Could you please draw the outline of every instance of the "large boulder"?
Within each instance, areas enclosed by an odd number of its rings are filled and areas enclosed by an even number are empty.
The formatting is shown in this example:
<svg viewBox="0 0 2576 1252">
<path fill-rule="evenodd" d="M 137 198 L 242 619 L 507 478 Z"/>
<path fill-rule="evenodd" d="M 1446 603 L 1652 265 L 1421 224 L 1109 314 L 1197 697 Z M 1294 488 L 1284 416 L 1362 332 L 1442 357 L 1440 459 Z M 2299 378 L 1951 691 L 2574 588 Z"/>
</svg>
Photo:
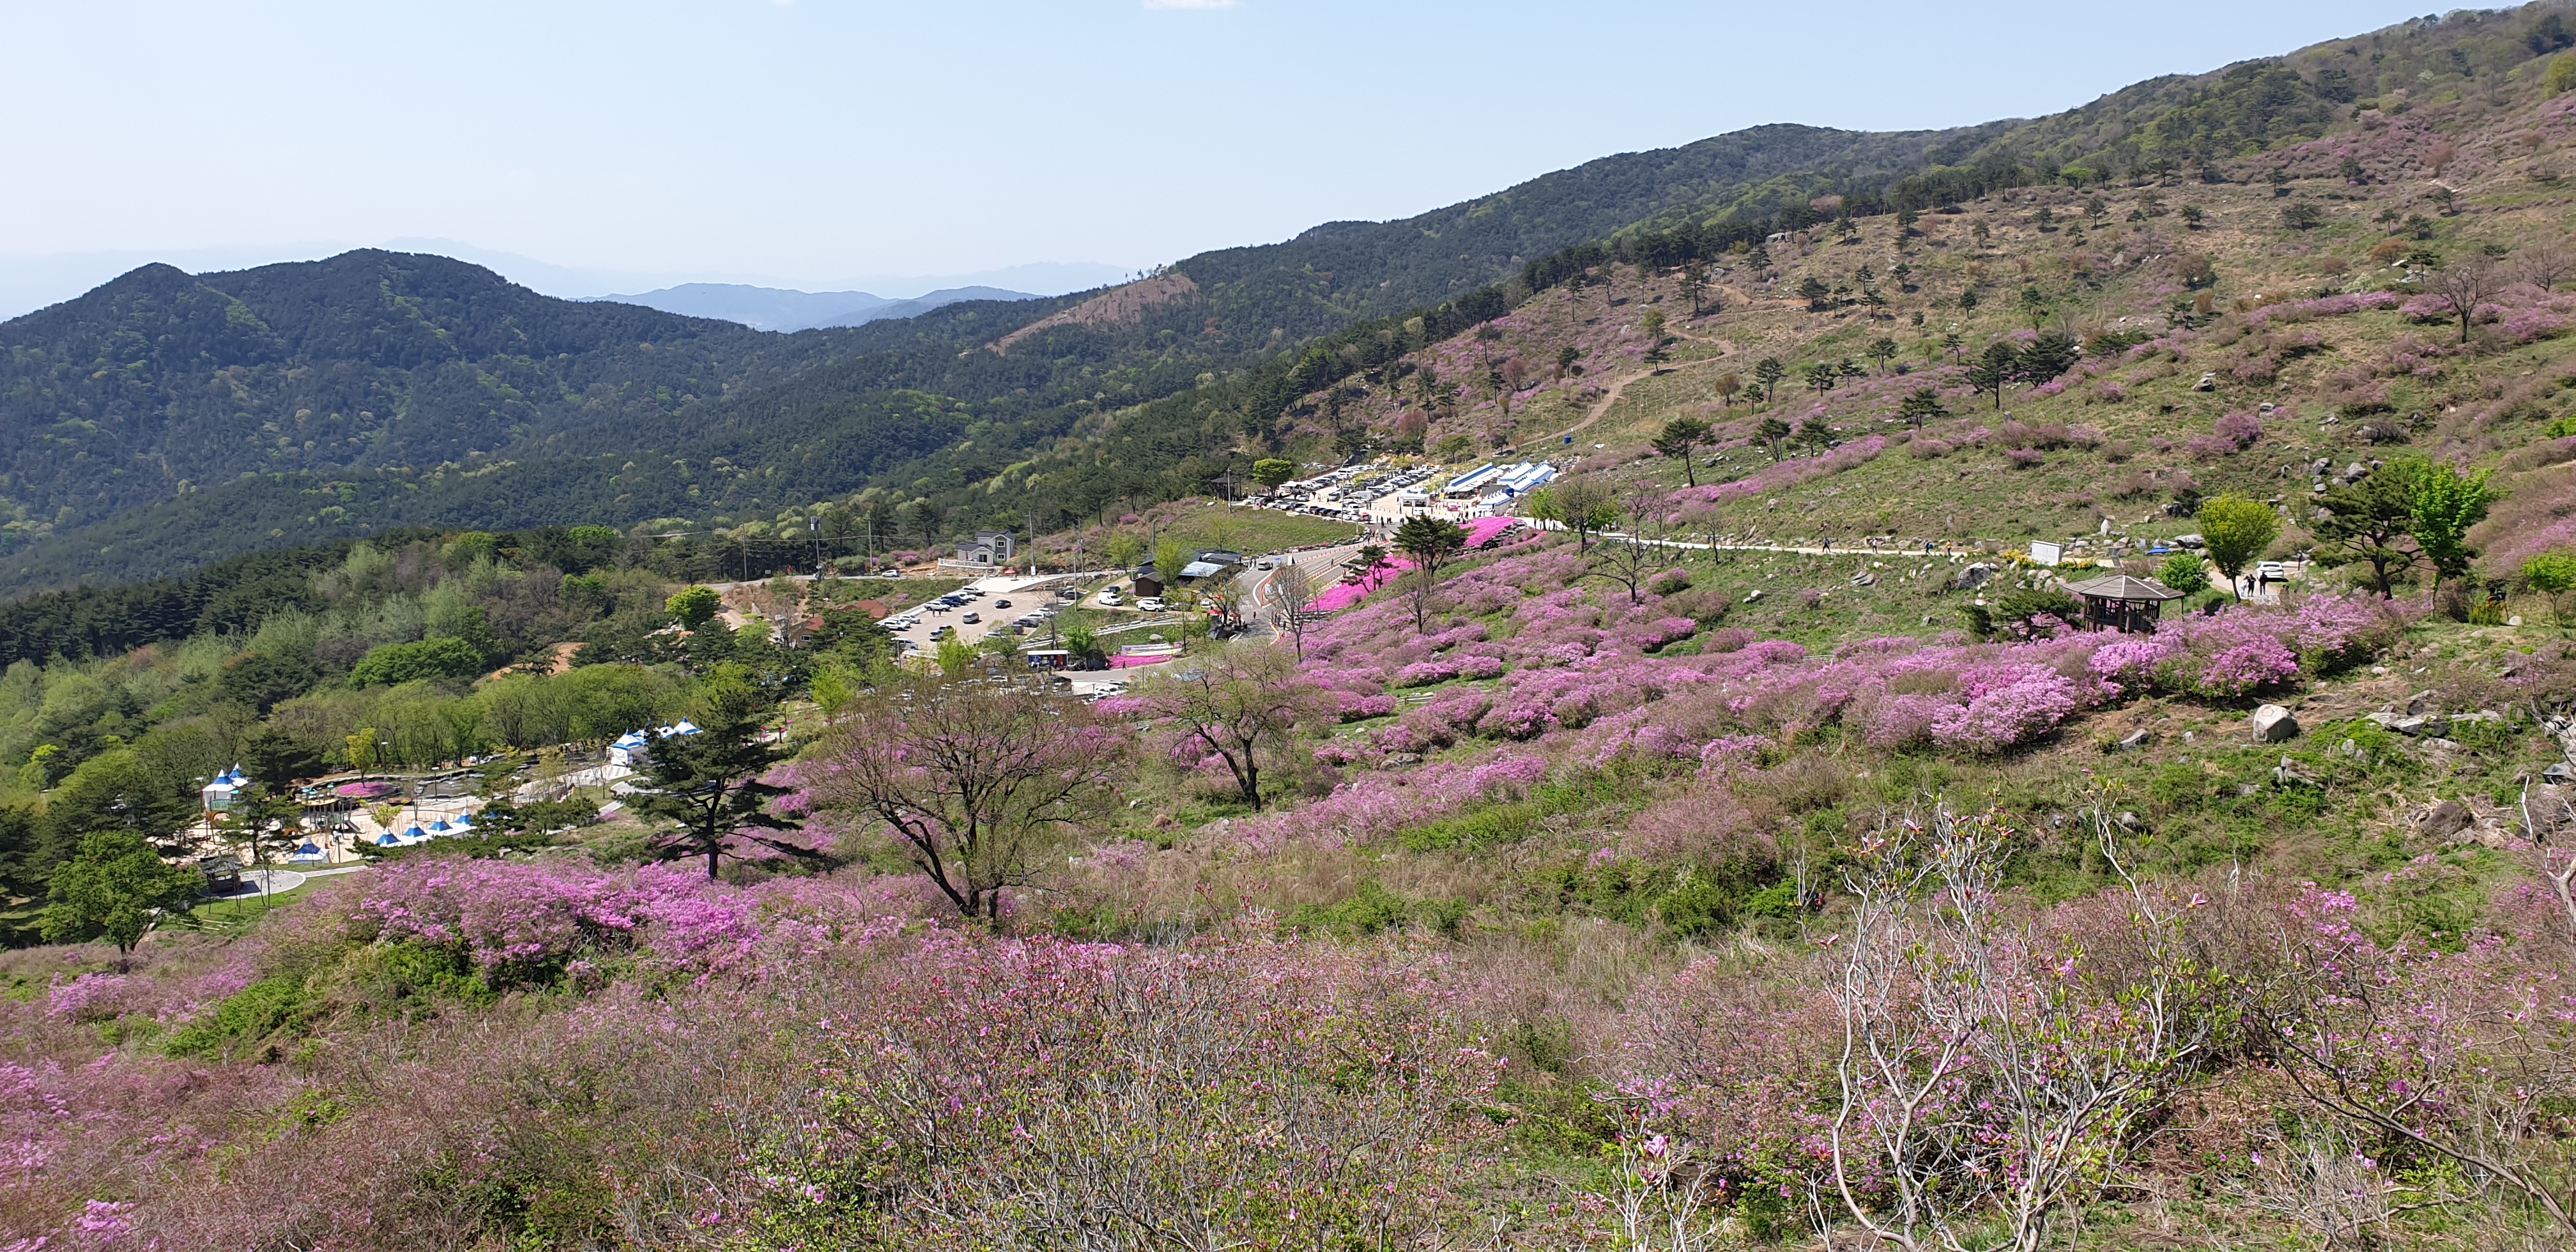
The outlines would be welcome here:
<svg viewBox="0 0 2576 1252">
<path fill-rule="evenodd" d="M 2432 806 L 2419 822 L 2419 832 L 2428 837 L 2438 839 L 2449 839 L 2472 825 L 2476 820 L 2470 810 L 2456 800 L 2445 799 Z"/>
<path fill-rule="evenodd" d="M 1953 578 L 1950 585 L 1952 590 L 1969 591 L 1981 589 L 1992 579 L 1997 567 L 1987 563 L 1980 562 L 1969 564 L 1961 568 Z"/>
<path fill-rule="evenodd" d="M 2265 704 L 2258 708 L 2249 719 L 2249 726 L 2258 742 L 2280 742 L 2289 740 L 2300 733 L 2299 725 L 2288 708 L 2277 704 Z"/>
</svg>

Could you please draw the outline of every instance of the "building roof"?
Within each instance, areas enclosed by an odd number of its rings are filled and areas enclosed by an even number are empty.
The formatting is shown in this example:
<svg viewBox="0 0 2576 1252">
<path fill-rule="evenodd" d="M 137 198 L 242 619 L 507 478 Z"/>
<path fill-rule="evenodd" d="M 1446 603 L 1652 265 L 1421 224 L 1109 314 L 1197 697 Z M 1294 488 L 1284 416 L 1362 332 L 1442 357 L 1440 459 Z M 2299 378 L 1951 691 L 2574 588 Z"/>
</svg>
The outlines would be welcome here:
<svg viewBox="0 0 2576 1252">
<path fill-rule="evenodd" d="M 2185 594 L 2167 587 L 2153 580 L 2140 579 L 2124 575 L 2115 575 L 2067 585 L 2066 591 L 2077 596 L 2124 601 L 2161 601 L 2185 598 Z"/>
<path fill-rule="evenodd" d="M 1180 572 L 1180 577 L 1192 579 L 1206 577 L 1222 572 L 1228 566 L 1208 561 L 1195 561 L 1185 566 Z"/>
</svg>

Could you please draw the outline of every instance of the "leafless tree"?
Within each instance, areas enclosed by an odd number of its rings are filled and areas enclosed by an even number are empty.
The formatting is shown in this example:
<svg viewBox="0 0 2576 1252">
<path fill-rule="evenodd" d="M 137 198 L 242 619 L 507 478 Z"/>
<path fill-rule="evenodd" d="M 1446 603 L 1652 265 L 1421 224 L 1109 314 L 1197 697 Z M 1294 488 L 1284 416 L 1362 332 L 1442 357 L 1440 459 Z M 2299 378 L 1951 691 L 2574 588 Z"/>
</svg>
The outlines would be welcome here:
<svg viewBox="0 0 2576 1252">
<path fill-rule="evenodd" d="M 2435 270 L 2425 281 L 2426 292 L 2444 302 L 2459 319 L 2462 344 L 2468 343 L 2476 309 L 2505 284 L 2505 279 L 2494 260 L 2483 255 L 2474 255 Z"/>
<path fill-rule="evenodd" d="M 2402 1212 L 2454 1202 L 2459 1198 L 2441 1190 L 2402 1186 L 2368 1159 L 2367 1145 L 2334 1118 L 2299 1119 L 2286 1131 L 2273 1134 L 2250 1157 L 2251 1169 L 2224 1182 L 2223 1192 L 2254 1208 L 2275 1213 L 2303 1228 L 2328 1249 L 2378 1247 L 2375 1233 Z M 2434 1177 L 2431 1187 L 2440 1188 L 2443 1180 Z"/>
<path fill-rule="evenodd" d="M 2547 291 L 2576 276 L 2576 255 L 2554 241 L 2527 246 L 2516 256 L 2514 269 L 2517 278 Z"/>
<path fill-rule="evenodd" d="M 1235 778 L 1241 800 L 1257 811 L 1263 806 L 1260 783 L 1262 765 L 1301 724 L 1325 714 L 1326 693 L 1298 675 L 1296 659 L 1267 644 L 1239 640 L 1207 654 L 1164 668 L 1141 685 L 1136 695 L 1150 714 L 1168 720 L 1199 747 L 1223 759 Z"/>
<path fill-rule="evenodd" d="M 1004 889 L 1028 884 L 1037 853 L 1057 835 L 1081 821 L 1104 798 L 1125 737 L 1095 724 L 1086 706 L 1067 698 L 991 680 L 921 680 L 889 686 L 856 705 L 835 725 L 820 757 L 805 767 L 815 810 L 889 836 L 965 918 L 998 919 Z"/>
<path fill-rule="evenodd" d="M 2135 879 L 2127 879 L 2131 925 L 2141 943 L 2142 968 L 2101 979 L 2082 952 L 2042 952 L 2029 933 L 2004 927 L 1997 905 L 2009 831 L 1991 814 L 1962 817 L 1936 807 L 1926 826 L 1891 822 L 1867 845 L 1845 885 L 1855 901 L 1834 989 L 1846 1032 L 1837 1069 L 1841 1101 L 1828 1133 L 1830 1186 L 1848 1216 L 1877 1242 L 1912 1251 L 1993 1246 L 1980 1228 L 1990 1212 L 2002 1219 L 2014 1252 L 2038 1252 L 2058 1211 L 2079 1205 L 2122 1167 L 2132 1128 L 2174 1068 L 2202 1045 L 2184 1019 L 2186 964 L 2178 950 L 2177 910 Z M 1862 1204 L 1855 1184 L 1873 1177 L 1887 1190 L 1882 1204 Z M 2120 865 L 2106 819 L 2093 822 L 2114 867 Z"/>
<path fill-rule="evenodd" d="M 1588 558 L 1588 576 L 1601 578 L 1624 588 L 1632 604 L 1641 603 L 1645 585 L 1656 570 L 1670 563 L 1674 556 L 1663 541 L 1668 528 L 1660 512 L 1660 505 L 1642 494 L 1629 500 L 1622 532 L 1604 537 L 1591 551 Z"/>
<path fill-rule="evenodd" d="M 1293 639 L 1298 658 L 1302 661 L 1304 636 L 1321 618 L 1312 608 L 1316 595 L 1312 579 L 1301 566 L 1292 562 L 1272 575 L 1269 584 L 1277 627 Z"/>
</svg>

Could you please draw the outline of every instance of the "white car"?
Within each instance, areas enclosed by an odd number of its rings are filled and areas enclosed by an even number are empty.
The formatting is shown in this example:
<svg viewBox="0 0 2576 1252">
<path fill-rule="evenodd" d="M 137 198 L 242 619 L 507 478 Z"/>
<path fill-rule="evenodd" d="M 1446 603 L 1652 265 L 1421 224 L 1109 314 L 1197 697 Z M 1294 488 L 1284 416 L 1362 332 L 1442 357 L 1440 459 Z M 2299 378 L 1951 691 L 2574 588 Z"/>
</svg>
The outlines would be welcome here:
<svg viewBox="0 0 2576 1252">
<path fill-rule="evenodd" d="M 1116 607 L 1122 603 L 1122 598 L 1118 592 L 1111 590 L 1100 593 L 1100 603 L 1105 606 Z"/>
<path fill-rule="evenodd" d="M 1148 612 L 1158 612 L 1166 609 L 1165 601 L 1159 597 L 1147 597 L 1137 600 L 1136 607 L 1141 610 Z"/>
</svg>

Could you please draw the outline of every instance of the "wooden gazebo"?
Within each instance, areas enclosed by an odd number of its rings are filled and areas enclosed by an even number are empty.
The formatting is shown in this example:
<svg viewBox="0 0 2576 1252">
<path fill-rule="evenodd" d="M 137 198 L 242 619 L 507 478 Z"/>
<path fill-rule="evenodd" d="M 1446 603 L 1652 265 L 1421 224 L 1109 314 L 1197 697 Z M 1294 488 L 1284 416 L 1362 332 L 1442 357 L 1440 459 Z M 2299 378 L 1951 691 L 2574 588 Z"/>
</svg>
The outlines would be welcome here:
<svg viewBox="0 0 2576 1252">
<path fill-rule="evenodd" d="M 2152 632 L 2159 620 L 2162 602 L 2186 598 L 2184 594 L 2152 580 L 2116 575 L 2067 585 L 2066 591 L 2082 600 L 2084 622 L 2088 627 L 2134 633 Z"/>
</svg>

